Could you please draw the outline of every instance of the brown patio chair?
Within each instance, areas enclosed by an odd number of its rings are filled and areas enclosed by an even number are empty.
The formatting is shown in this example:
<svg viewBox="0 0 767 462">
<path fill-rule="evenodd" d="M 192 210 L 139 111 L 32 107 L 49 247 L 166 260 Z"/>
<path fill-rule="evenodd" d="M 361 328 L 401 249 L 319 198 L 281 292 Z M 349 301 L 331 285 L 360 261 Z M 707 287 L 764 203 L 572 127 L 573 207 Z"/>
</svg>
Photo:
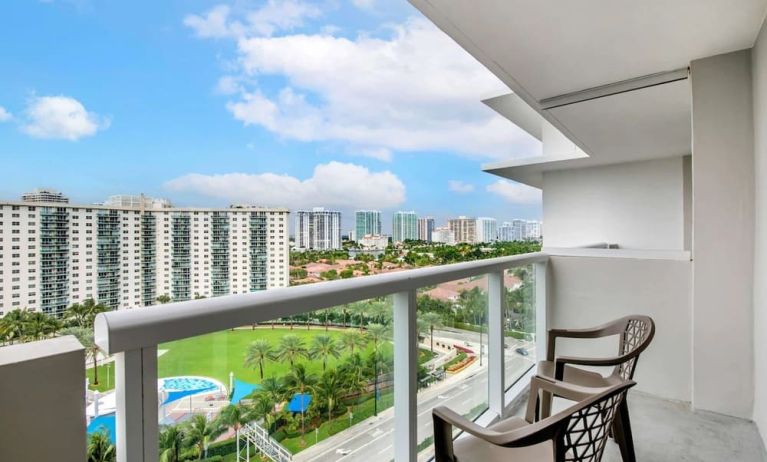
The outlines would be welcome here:
<svg viewBox="0 0 767 462">
<path fill-rule="evenodd" d="M 600 326 L 588 329 L 550 329 L 548 335 L 547 361 L 538 362 L 537 375 L 580 386 L 602 388 L 611 386 L 633 378 L 639 356 L 649 345 L 654 336 L 655 326 L 651 317 L 639 315 L 630 315 Z M 617 356 L 604 358 L 589 358 L 555 355 L 556 338 L 595 339 L 614 335 L 618 335 L 619 350 Z M 620 406 L 614 427 L 621 425 L 623 431 L 619 432 L 614 428 L 612 433 L 620 447 L 623 462 L 636 462 L 636 460 L 628 409 L 625 399 Z M 540 415 L 545 418 L 550 414 L 552 397 L 550 393 L 543 392 L 540 403 Z M 613 367 L 611 373 L 606 376 L 576 366 L 603 366 Z"/>
<path fill-rule="evenodd" d="M 513 417 L 484 428 L 445 407 L 438 407 L 433 410 L 435 457 L 436 462 L 592 462 L 600 462 L 608 435 L 619 405 L 624 400 L 626 391 L 634 385 L 634 381 L 626 381 L 605 389 L 597 390 L 549 380 L 541 377 L 534 377 L 531 381 L 531 389 L 526 418 Z M 534 423 L 537 395 L 541 390 L 579 402 L 564 411 Z M 465 434 L 453 441 L 453 427 L 463 430 Z"/>
</svg>

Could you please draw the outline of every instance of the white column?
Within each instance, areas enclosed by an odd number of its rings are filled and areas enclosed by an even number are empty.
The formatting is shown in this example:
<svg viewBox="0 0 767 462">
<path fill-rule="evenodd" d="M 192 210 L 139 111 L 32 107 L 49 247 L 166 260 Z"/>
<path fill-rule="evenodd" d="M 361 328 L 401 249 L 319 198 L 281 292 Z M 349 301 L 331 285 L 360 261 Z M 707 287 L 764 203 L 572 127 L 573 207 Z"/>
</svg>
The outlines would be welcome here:
<svg viewBox="0 0 767 462">
<path fill-rule="evenodd" d="M 136 350 L 132 350 L 116 354 L 115 361 L 116 409 L 117 462 L 154 462 L 159 459 L 158 434 L 157 356 L 157 348 L 155 346 Z"/>
<path fill-rule="evenodd" d="M 535 338 L 536 346 L 536 358 L 541 359 L 546 359 L 547 350 L 548 313 L 546 281 L 547 269 L 547 261 L 533 264 L 535 283 L 535 297 L 536 319 L 536 334 Z"/>
<path fill-rule="evenodd" d="M 411 290 L 394 294 L 394 330 L 393 334 L 394 346 L 394 451 L 394 461 L 399 462 L 415 462 L 417 457 L 417 412 L 416 408 L 417 380 L 416 307 L 416 290 Z"/>
<path fill-rule="evenodd" d="M 505 301 L 504 278 L 504 271 L 488 274 L 488 364 L 488 379 L 489 389 L 488 402 L 489 410 L 498 416 L 503 418 L 504 406 L 505 382 L 504 322 L 504 305 Z"/>
</svg>

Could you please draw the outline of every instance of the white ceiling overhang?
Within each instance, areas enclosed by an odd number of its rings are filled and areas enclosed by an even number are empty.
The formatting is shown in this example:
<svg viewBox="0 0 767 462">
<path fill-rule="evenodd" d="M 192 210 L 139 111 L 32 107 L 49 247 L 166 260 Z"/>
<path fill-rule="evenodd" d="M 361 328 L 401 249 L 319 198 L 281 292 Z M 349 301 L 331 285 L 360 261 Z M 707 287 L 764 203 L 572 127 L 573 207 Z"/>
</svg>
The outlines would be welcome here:
<svg viewBox="0 0 767 462">
<path fill-rule="evenodd" d="M 767 0 L 678 0 L 647 0 L 640 2 L 605 0 L 584 0 L 573 2 L 546 0 L 483 0 L 479 2 L 460 0 L 409 0 L 417 8 L 506 84 L 514 93 L 486 100 L 486 104 L 538 139 L 542 137 L 542 127 L 549 123 L 585 153 L 512 160 L 485 166 L 486 171 L 539 187 L 542 171 L 626 162 L 690 154 L 690 94 L 687 68 L 691 60 L 751 47 L 762 24 Z"/>
</svg>

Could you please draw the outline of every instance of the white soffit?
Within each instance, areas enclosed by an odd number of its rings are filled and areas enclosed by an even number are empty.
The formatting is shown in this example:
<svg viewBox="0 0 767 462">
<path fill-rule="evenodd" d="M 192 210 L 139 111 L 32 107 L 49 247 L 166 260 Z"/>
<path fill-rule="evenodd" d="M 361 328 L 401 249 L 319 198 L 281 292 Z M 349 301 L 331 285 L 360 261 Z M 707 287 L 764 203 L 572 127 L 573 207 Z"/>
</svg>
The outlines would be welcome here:
<svg viewBox="0 0 767 462">
<path fill-rule="evenodd" d="M 411 3 L 531 105 L 545 99 L 643 76 L 686 68 L 692 60 L 751 47 L 760 29 L 767 5 L 767 0 L 644 0 L 640 1 L 592 0 L 565 1 L 557 0 L 410 0 Z"/>
<path fill-rule="evenodd" d="M 587 149 L 588 157 L 540 156 L 494 163 L 483 166 L 485 171 L 536 187 L 542 187 L 543 172 L 550 171 L 612 164 L 686 155 L 691 152 L 691 113 L 689 80 L 685 79 L 557 107 L 544 111 L 573 133 L 578 133 L 579 144 Z M 517 123 L 515 119 L 509 118 L 512 122 Z M 547 123 L 541 117 L 541 123 Z"/>
</svg>

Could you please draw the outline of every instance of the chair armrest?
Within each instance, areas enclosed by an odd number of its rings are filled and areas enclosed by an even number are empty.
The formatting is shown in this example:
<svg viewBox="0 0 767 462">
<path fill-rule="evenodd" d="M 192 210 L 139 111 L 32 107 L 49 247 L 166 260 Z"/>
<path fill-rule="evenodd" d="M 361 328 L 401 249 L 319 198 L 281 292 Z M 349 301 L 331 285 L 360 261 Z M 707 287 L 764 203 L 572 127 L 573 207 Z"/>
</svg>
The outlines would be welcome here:
<svg viewBox="0 0 767 462">
<path fill-rule="evenodd" d="M 578 329 L 549 329 L 547 337 L 547 361 L 553 361 L 555 357 L 556 338 L 563 338 L 595 339 L 619 334 L 623 331 L 626 322 L 625 317 L 602 325 L 590 328 Z"/>
<path fill-rule="evenodd" d="M 639 352 L 633 351 L 619 356 L 602 358 L 592 358 L 565 356 L 556 357 L 555 362 L 555 380 L 563 380 L 565 365 L 570 364 L 588 366 L 600 366 L 604 367 L 609 366 L 617 366 L 638 356 Z"/>
<path fill-rule="evenodd" d="M 435 462 L 452 462 L 456 460 L 453 449 L 452 427 L 455 427 L 475 437 L 494 445 L 505 447 L 522 447 L 536 444 L 552 439 L 556 432 L 556 425 L 539 423 L 528 425 L 524 427 L 503 433 L 482 427 L 472 421 L 467 419 L 444 406 L 440 406 L 433 409 L 435 456 Z"/>
<path fill-rule="evenodd" d="M 537 400 L 540 390 L 549 391 L 554 396 L 558 396 L 573 401 L 582 401 L 603 391 L 603 388 L 584 387 L 557 380 L 551 380 L 545 377 L 539 376 L 535 376 L 531 379 L 528 405 L 525 420 L 532 424 L 536 419 Z"/>
</svg>

